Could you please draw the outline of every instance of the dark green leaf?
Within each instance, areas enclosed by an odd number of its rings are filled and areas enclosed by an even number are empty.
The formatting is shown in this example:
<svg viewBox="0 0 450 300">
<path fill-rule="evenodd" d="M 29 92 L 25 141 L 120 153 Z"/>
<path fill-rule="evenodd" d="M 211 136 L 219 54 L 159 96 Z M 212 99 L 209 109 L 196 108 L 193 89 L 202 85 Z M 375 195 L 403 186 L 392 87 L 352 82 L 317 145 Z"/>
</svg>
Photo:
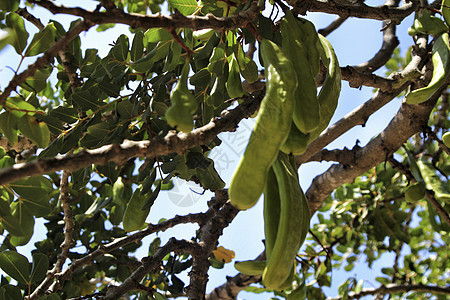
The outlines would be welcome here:
<svg viewBox="0 0 450 300">
<path fill-rule="evenodd" d="M 121 62 L 125 61 L 127 58 L 129 47 L 129 41 L 127 36 L 123 34 L 121 35 L 120 35 L 115 44 L 115 45 L 112 50 L 112 55 L 114 59 Z"/>
<path fill-rule="evenodd" d="M 46 88 L 48 83 L 48 78 L 50 75 L 53 69 L 51 68 L 44 68 L 37 70 L 33 76 L 27 78 L 25 82 L 26 83 L 21 84 L 20 86 L 29 91 L 38 93 Z"/>
<path fill-rule="evenodd" d="M 149 192 L 156 178 L 157 173 L 157 169 L 155 168 L 154 168 L 150 175 L 146 177 L 142 185 L 141 194 L 142 195 L 143 195 Z"/>
<path fill-rule="evenodd" d="M 11 285 L 8 284 L 1 287 L 5 290 L 5 300 L 22 300 L 23 298 L 20 288 L 15 286 Z"/>
<path fill-rule="evenodd" d="M 78 114 L 77 110 L 78 109 L 61 106 L 59 106 L 48 113 L 52 116 L 66 123 L 71 124 L 77 121 L 78 119 Z"/>
<path fill-rule="evenodd" d="M 47 255 L 40 253 L 34 253 L 32 257 L 32 265 L 30 281 L 31 283 L 36 282 L 38 282 L 45 278 L 49 265 L 49 260 L 47 256 Z"/>
<path fill-rule="evenodd" d="M 29 263 L 26 257 L 20 254 L 15 251 L 6 251 L 1 253 L 0 254 L 0 268 L 6 273 L 14 279 L 20 283 L 28 284 L 30 281 L 30 276 Z"/>
<path fill-rule="evenodd" d="M 154 203 L 154 202 L 159 194 L 159 193 L 161 189 L 161 181 L 160 181 L 155 189 L 150 195 L 147 199 L 145 203 L 142 207 L 141 209 L 144 210 L 150 209 L 150 208 Z"/>
<path fill-rule="evenodd" d="M 100 102 L 98 97 L 92 95 L 90 92 L 86 91 L 77 91 L 71 95 L 72 100 L 74 105 L 83 110 L 84 111 L 91 109 L 94 110 L 100 107 Z"/>
<path fill-rule="evenodd" d="M 144 33 L 142 31 L 138 31 L 135 35 L 133 39 L 131 50 L 130 52 L 132 61 L 135 61 L 141 58 L 143 54 L 144 46 L 143 41 L 144 37 Z"/>
</svg>

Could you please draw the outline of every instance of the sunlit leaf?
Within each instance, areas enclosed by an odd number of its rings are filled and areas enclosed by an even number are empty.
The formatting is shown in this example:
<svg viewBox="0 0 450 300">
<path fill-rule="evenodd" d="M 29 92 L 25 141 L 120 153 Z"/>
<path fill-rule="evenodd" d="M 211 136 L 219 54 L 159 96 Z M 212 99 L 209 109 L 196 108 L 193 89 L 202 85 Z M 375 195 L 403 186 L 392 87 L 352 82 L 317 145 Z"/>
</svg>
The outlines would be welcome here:
<svg viewBox="0 0 450 300">
<path fill-rule="evenodd" d="M 50 23 L 40 31 L 35 34 L 33 38 L 25 52 L 25 56 L 33 56 L 44 52 L 48 50 L 53 43 L 55 42 L 56 28 L 54 24 Z"/>
<path fill-rule="evenodd" d="M 12 44 L 18 54 L 21 54 L 24 49 L 25 49 L 29 35 L 25 28 L 24 21 L 18 14 L 14 13 L 9 13 L 6 17 L 6 25 L 13 30 L 14 34 L 14 40 Z"/>
</svg>

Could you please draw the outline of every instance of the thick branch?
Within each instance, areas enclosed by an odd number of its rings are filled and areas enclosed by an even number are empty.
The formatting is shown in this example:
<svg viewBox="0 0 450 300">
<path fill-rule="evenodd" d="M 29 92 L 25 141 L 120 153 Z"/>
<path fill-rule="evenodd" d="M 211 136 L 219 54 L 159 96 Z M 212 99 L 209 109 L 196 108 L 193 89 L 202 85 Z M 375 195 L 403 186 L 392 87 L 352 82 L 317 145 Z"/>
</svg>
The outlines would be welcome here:
<svg viewBox="0 0 450 300">
<path fill-rule="evenodd" d="M 312 215 L 318 209 L 329 195 L 337 188 L 345 183 L 351 182 L 358 176 L 387 159 L 393 153 L 410 137 L 421 130 L 427 123 L 429 115 L 435 104 L 440 94 L 445 87 L 444 85 L 430 100 L 420 105 L 413 105 L 403 104 L 400 109 L 383 132 L 370 141 L 365 147 L 354 150 L 354 162 L 351 164 L 337 164 L 333 165 L 325 172 L 314 179 L 306 194 Z"/>
<path fill-rule="evenodd" d="M 50 1 L 46 0 L 30 0 L 29 2 L 39 5 L 47 9 L 54 14 L 66 14 L 78 16 L 97 24 L 113 23 L 118 24 L 125 24 L 131 26 L 131 28 L 141 28 L 144 30 L 151 28 L 164 28 L 170 31 L 179 28 L 193 28 L 198 29 L 213 28 L 219 31 L 222 31 L 245 27 L 255 19 L 260 12 L 255 0 L 248 10 L 242 11 L 239 14 L 228 17 L 217 17 L 211 14 L 204 16 L 198 16 L 192 15 L 188 16 L 184 16 L 178 13 L 170 16 L 165 16 L 161 14 L 151 15 L 145 15 L 130 13 L 130 14 L 118 9 L 109 10 L 105 12 L 95 11 L 90 11 L 77 7 L 68 7 L 57 5 Z"/>
<path fill-rule="evenodd" d="M 450 294 L 450 287 L 429 286 L 420 284 L 416 285 L 399 285 L 392 284 L 388 285 L 382 285 L 377 288 L 363 289 L 361 292 L 357 293 L 352 292 L 349 294 L 347 299 L 357 299 L 361 298 L 365 296 L 374 295 L 379 295 L 392 294 L 402 292 L 402 293 L 411 292 L 420 292 L 438 294 Z M 327 298 L 327 300 L 340 300 L 344 297 L 335 297 L 333 298 Z"/>
<path fill-rule="evenodd" d="M 287 2 L 293 6 L 295 11 L 297 11 L 302 14 L 306 14 L 307 11 L 314 12 L 319 12 L 338 15 L 344 18 L 352 17 L 379 20 L 391 20 L 397 24 L 400 24 L 402 20 L 415 11 L 418 7 L 418 1 L 412 1 L 406 2 L 402 7 L 393 7 L 385 5 L 372 7 L 360 2 L 358 3 L 353 3 L 349 1 L 319 0 L 291 0 Z"/>
<path fill-rule="evenodd" d="M 219 133 L 227 131 L 234 131 L 242 119 L 250 117 L 257 109 L 262 98 L 260 93 L 257 98 L 248 99 L 233 110 L 224 112 L 222 117 L 213 119 L 211 122 L 202 127 L 196 129 L 189 133 L 171 131 L 163 138 L 154 138 L 150 140 L 142 141 L 131 141 L 127 140 L 120 144 L 107 145 L 97 149 L 91 150 L 83 150 L 75 154 L 58 157 L 39 159 L 30 162 L 17 164 L 0 170 L 0 185 L 15 181 L 28 176 L 33 176 L 45 174 L 63 169 L 74 171 L 80 168 L 93 164 L 104 165 L 111 161 L 121 164 L 134 157 L 153 157 L 175 153 L 181 153 L 190 148 L 205 144 L 214 139 Z"/>
<path fill-rule="evenodd" d="M 212 218 L 200 229 L 201 235 L 200 245 L 201 245 L 203 251 L 193 256 L 193 263 L 191 271 L 189 272 L 190 284 L 184 289 L 189 299 L 205 299 L 205 294 L 206 286 L 208 279 L 207 273 L 209 269 L 210 265 L 208 258 L 213 250 L 217 247 L 218 239 L 222 235 L 223 231 L 232 221 L 239 211 L 228 200 L 216 214 L 213 218 Z M 224 191 L 216 191 L 216 197 L 219 203 L 222 203 L 228 199 L 228 194 Z"/>
</svg>

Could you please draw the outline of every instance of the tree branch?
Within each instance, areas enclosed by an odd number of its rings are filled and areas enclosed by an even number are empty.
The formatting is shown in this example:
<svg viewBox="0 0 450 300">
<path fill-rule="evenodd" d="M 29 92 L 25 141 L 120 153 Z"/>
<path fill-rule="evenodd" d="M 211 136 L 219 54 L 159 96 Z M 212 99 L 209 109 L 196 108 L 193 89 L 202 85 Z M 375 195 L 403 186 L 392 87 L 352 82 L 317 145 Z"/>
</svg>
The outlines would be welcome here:
<svg viewBox="0 0 450 300">
<path fill-rule="evenodd" d="M 420 38 L 416 41 L 417 46 L 413 53 L 414 54 L 410 63 L 406 66 L 404 70 L 399 73 L 390 75 L 389 78 L 395 78 L 401 86 L 388 91 L 378 90 L 372 98 L 348 114 L 340 120 L 322 132 L 320 136 L 308 145 L 305 153 L 296 157 L 296 163 L 301 164 L 307 162 L 310 158 L 344 133 L 355 126 L 365 124 L 371 115 L 393 99 L 405 88 L 411 78 L 417 76 L 419 67 L 421 67 L 426 59 L 427 55 L 427 42 L 426 38 Z"/>
<path fill-rule="evenodd" d="M 327 36 L 334 31 L 340 27 L 347 19 L 346 17 L 342 17 L 338 16 L 337 18 L 326 27 L 318 30 L 318 33 L 326 37 Z"/>
<path fill-rule="evenodd" d="M 420 284 L 416 285 L 399 285 L 392 284 L 388 285 L 382 285 L 377 288 L 363 289 L 361 292 L 357 293 L 352 292 L 349 294 L 347 299 L 357 299 L 361 298 L 365 296 L 374 295 L 379 295 L 392 294 L 400 292 L 421 292 L 437 294 L 450 294 L 450 287 L 429 286 Z M 327 298 L 327 300 L 340 300 L 345 298 L 343 297 L 335 297 L 331 298 Z"/>
<path fill-rule="evenodd" d="M 208 258 L 217 246 L 218 240 L 222 234 L 224 229 L 230 224 L 239 211 L 238 209 L 231 205 L 231 204 L 228 200 L 218 212 L 217 210 L 216 215 L 208 221 L 205 225 L 200 228 L 201 238 L 199 243 L 202 247 L 202 251 L 193 256 L 193 262 L 191 271 L 189 272 L 190 284 L 184 289 L 189 299 L 195 300 L 198 299 L 205 299 L 205 294 L 206 286 L 208 279 L 207 273 L 209 269 L 210 265 Z M 216 191 L 216 198 L 221 202 L 228 199 L 228 194 L 224 191 Z"/>
<path fill-rule="evenodd" d="M 104 165 L 111 161 L 121 164 L 134 157 L 153 157 L 175 153 L 181 153 L 193 147 L 207 143 L 215 138 L 219 133 L 227 131 L 234 131 L 242 119 L 250 117 L 258 108 L 262 99 L 262 94 L 257 92 L 257 95 L 247 98 L 241 105 L 230 111 L 224 111 L 222 117 L 213 119 L 207 124 L 188 133 L 171 131 L 163 138 L 159 137 L 144 141 L 134 141 L 126 140 L 121 144 L 116 144 L 108 145 L 92 150 L 83 150 L 75 154 L 57 157 L 38 159 L 30 162 L 17 164 L 0 170 L 0 185 L 15 181 L 25 177 L 44 174 L 64 169 L 74 171 L 80 168 L 93 164 Z"/>
<path fill-rule="evenodd" d="M 307 11 L 314 12 L 319 12 L 338 15 L 344 18 L 352 17 L 379 20 L 390 20 L 398 24 L 405 18 L 415 11 L 418 7 L 418 1 L 412 1 L 406 2 L 402 7 L 393 7 L 385 5 L 372 7 L 362 3 L 354 3 L 345 1 L 325 0 L 288 0 L 287 2 L 294 7 L 294 10 L 304 15 Z"/>
<path fill-rule="evenodd" d="M 413 105 L 403 104 L 400 109 L 383 132 L 370 141 L 366 146 L 360 149 L 356 149 L 354 155 L 355 159 L 352 164 L 337 164 L 333 165 L 325 172 L 314 179 L 310 187 L 306 193 L 309 203 L 311 215 L 320 207 L 325 199 L 331 194 L 333 190 L 345 183 L 351 182 L 358 176 L 371 168 L 384 161 L 402 145 L 406 140 L 419 131 L 427 123 L 430 113 L 439 97 L 446 85 L 445 83 L 433 96 L 430 100 L 418 105 Z"/>
<path fill-rule="evenodd" d="M 396 36 L 396 24 L 392 20 L 383 21 L 382 27 L 383 33 L 383 42 L 381 47 L 379 51 L 368 61 L 358 65 L 354 68 L 360 72 L 367 73 L 367 72 L 371 73 L 377 70 L 381 67 L 385 65 L 392 55 L 392 54 L 395 49 L 399 44 L 399 40 Z M 390 7 L 397 7 L 400 0 L 386 0 L 385 6 Z"/>
<path fill-rule="evenodd" d="M 66 14 L 78 16 L 97 24 L 115 23 L 116 24 L 125 24 L 131 26 L 131 28 L 140 28 L 144 30 L 151 28 L 164 28 L 169 30 L 180 28 L 193 28 L 198 29 L 213 28 L 219 31 L 231 30 L 238 28 L 244 28 L 256 18 L 259 13 L 259 8 L 256 1 L 252 1 L 250 8 L 235 15 L 228 17 L 217 17 L 211 14 L 204 16 L 184 16 L 180 13 L 169 16 L 165 16 L 161 14 L 151 15 L 143 15 L 131 13 L 129 14 L 119 9 L 107 10 L 106 12 L 94 11 L 90 11 L 77 7 L 66 7 L 61 5 L 57 5 L 50 1 L 46 0 L 29 0 L 29 2 L 36 4 L 45 8 L 54 14 Z"/>
<path fill-rule="evenodd" d="M 246 275 L 241 273 L 239 273 L 233 277 L 226 277 L 226 281 L 223 285 L 216 287 L 210 294 L 206 295 L 205 300 L 235 300 L 239 292 L 247 288 L 250 284 L 259 282 L 261 279 L 261 275 L 253 276 Z"/>
<path fill-rule="evenodd" d="M 58 281 L 61 283 L 69 279 L 74 271 L 85 265 L 93 263 L 98 258 L 121 247 L 123 247 L 131 243 L 138 242 L 150 234 L 157 232 L 162 232 L 179 224 L 192 223 L 204 224 L 214 213 L 214 209 L 210 209 L 204 213 L 190 214 L 183 216 L 176 216 L 173 218 L 157 224 L 149 224 L 146 229 L 124 237 L 116 239 L 112 242 L 105 245 L 100 245 L 97 249 L 77 260 L 73 260 L 69 267 L 59 274 Z M 49 293 L 54 292 L 60 287 L 58 286 L 52 286 L 52 290 L 47 287 L 51 285 L 44 286 L 44 283 L 49 279 L 45 279 L 44 282 L 26 299 L 34 300 L 46 294 L 48 289 Z"/>
</svg>

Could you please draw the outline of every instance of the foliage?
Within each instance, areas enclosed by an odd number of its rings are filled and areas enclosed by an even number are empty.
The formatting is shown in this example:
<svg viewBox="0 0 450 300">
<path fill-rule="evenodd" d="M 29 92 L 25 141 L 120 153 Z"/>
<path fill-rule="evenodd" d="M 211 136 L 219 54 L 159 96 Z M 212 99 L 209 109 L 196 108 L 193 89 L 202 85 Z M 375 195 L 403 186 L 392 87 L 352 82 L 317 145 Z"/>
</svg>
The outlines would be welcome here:
<svg viewBox="0 0 450 300">
<path fill-rule="evenodd" d="M 0 299 L 83 299 L 90 298 L 118 299 L 124 295 L 132 299 L 163 299 L 182 296 L 192 299 L 204 299 L 209 267 L 220 269 L 233 260 L 238 249 L 227 249 L 218 244 L 219 237 L 240 211 L 228 202 L 228 194 L 211 151 L 219 149 L 224 136 L 235 130 L 242 119 L 256 115 L 265 93 L 264 62 L 259 60 L 260 42 L 265 39 L 286 48 L 278 17 L 290 10 L 296 15 L 319 12 L 340 15 L 332 25 L 317 31 L 325 37 L 349 17 L 389 21 L 383 29 L 385 47 L 364 65 L 341 67 L 342 78 L 353 87 L 367 86 L 375 89 L 372 98 L 328 129 L 323 121 L 311 135 L 305 133 L 301 152 L 296 158 L 297 164 L 326 160 L 336 163 L 317 177 L 305 192 L 311 213 L 317 221 L 312 222 L 306 242 L 296 257 L 293 280 L 285 290 L 275 291 L 265 288 L 259 275 L 237 274 L 205 297 L 218 300 L 225 293 L 236 295 L 244 289 L 257 295 L 266 291 L 278 299 L 327 299 L 325 288 L 336 284 L 333 272 L 342 268 L 349 273 L 362 262 L 372 266 L 388 253 L 394 256 L 393 266 L 383 268 L 377 279 L 379 287 L 366 289 L 363 280 L 349 274 L 337 291 L 342 299 L 389 294 L 389 299 L 445 299 L 450 293 L 448 286 L 450 212 L 449 149 L 441 138 L 449 129 L 448 80 L 450 65 L 448 46 L 448 6 L 442 6 L 443 20 L 436 5 L 420 6 L 414 1 L 397 6 L 374 7 L 358 2 L 286 1 L 290 6 L 279 1 L 111 0 L 96 1 L 96 10 L 62 6 L 47 0 L 7 0 L 0 3 L 0 50 L 14 52 L 19 62 L 9 83 L 0 89 L 0 232 L 4 238 L 0 248 L 0 269 L 4 272 L 0 284 Z M 156 224 L 146 223 L 153 205 L 162 198 L 162 191 L 176 189 L 178 179 L 194 182 L 214 193 L 206 211 L 173 216 Z M 418 104 L 403 103 L 399 111 L 391 113 L 392 122 L 366 145 L 326 151 L 326 146 L 352 127 L 365 124 L 369 117 L 391 100 L 403 95 L 415 95 Z M 80 35 L 96 26 L 97 32 L 108 31 L 118 24 L 128 25 L 129 33 L 120 35 L 109 45 L 107 56 L 99 54 L 100 45 L 87 46 Z M 415 44 L 402 58 L 395 35 L 395 25 L 414 13 L 417 17 L 409 32 Z M 193 237 L 163 239 L 153 234 L 193 222 L 198 228 Z M 322 54 L 322 65 L 313 72 L 318 86 L 325 86 L 330 67 Z M 45 220 L 46 233 L 32 245 L 37 220 Z M 43 8 L 54 15 L 45 25 L 38 14 Z M 272 128 L 268 141 L 288 134 Z M 32 247 L 31 262 L 18 246 Z M 329 120 L 336 107 L 320 112 Z M 384 66 L 386 78 L 373 73 Z M 142 247 L 144 238 L 152 239 L 147 250 Z M 136 251 L 144 251 L 145 258 L 137 258 Z M 64 15 L 74 16 L 70 25 Z"/>
</svg>

